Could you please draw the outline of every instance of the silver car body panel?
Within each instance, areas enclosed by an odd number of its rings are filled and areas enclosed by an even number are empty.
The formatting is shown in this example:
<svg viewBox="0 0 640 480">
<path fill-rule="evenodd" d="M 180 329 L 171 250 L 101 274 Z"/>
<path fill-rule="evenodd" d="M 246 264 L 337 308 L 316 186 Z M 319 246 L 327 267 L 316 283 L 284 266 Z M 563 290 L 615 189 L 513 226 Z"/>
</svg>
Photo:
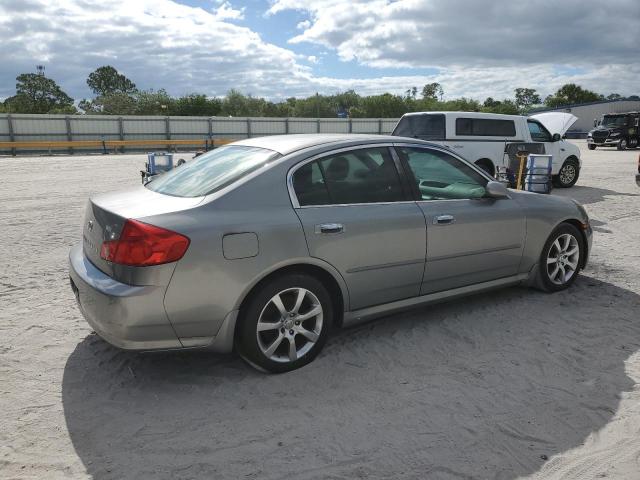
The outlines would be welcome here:
<svg viewBox="0 0 640 480">
<path fill-rule="evenodd" d="M 243 301 L 258 283 L 283 269 L 302 266 L 324 270 L 335 281 L 344 305 L 344 324 L 429 302 L 527 280 L 537 262 L 544 242 L 555 226 L 567 219 L 584 222 L 589 221 L 575 203 L 562 198 L 511 191 L 508 198 L 422 202 L 408 201 L 375 204 L 299 207 L 291 183 L 291 174 L 306 161 L 347 148 L 402 145 L 442 150 L 461 158 L 445 147 L 399 137 L 356 135 L 296 135 L 247 139 L 238 143 L 280 151 L 282 157 L 231 185 L 207 197 L 189 198 L 170 197 L 141 187 L 118 194 L 101 195 L 91 200 L 87 216 L 98 230 L 103 228 L 94 211 L 111 225 L 132 218 L 184 234 L 192 241 L 184 257 L 176 263 L 141 268 L 112 265 L 95 258 L 97 249 L 106 236 L 99 230 L 90 240 L 95 251 L 86 245 L 72 249 L 70 256 L 70 275 L 77 288 L 81 309 L 90 324 L 104 338 L 122 348 L 148 349 L 208 346 L 218 352 L 232 351 L 235 328 Z M 325 223 L 342 223 L 344 233 L 319 235 L 316 226 Z M 444 226 L 431 224 L 434 215 L 449 214 L 456 218 L 455 224 Z M 483 171 L 471 166 L 488 180 Z"/>
</svg>

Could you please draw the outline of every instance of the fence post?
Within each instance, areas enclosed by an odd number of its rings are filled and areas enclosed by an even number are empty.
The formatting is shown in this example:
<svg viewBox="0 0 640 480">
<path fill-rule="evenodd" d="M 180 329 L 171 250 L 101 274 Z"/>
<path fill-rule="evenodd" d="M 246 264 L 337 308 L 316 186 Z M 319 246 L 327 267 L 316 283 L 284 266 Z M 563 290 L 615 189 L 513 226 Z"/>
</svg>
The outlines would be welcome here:
<svg viewBox="0 0 640 480">
<path fill-rule="evenodd" d="M 8 129 L 9 137 L 11 142 L 15 142 L 15 136 L 13 122 L 12 116 L 9 114 L 7 115 Z M 16 149 L 12 147 L 11 152 L 12 156 L 16 156 Z"/>
<path fill-rule="evenodd" d="M 320 125 L 320 118 L 317 118 L 317 133 L 320 133 L 321 130 Z"/>
<path fill-rule="evenodd" d="M 73 141 L 72 140 L 71 121 L 69 116 L 65 116 L 66 133 L 68 142 L 69 141 Z M 69 154 L 74 154 L 73 149 L 71 146 L 69 149 Z"/>
<path fill-rule="evenodd" d="M 250 118 L 248 118 L 246 119 L 247 127 L 247 137 L 250 138 L 251 138 L 252 135 L 251 130 L 251 122 Z"/>
<path fill-rule="evenodd" d="M 171 140 L 171 134 L 170 119 L 167 115 L 164 119 L 165 123 L 165 135 L 167 140 Z M 171 145 L 167 145 L 167 151 L 171 152 Z M 175 147 L 173 148 L 174 152 L 177 152 L 177 146 L 173 146 Z"/>
<path fill-rule="evenodd" d="M 119 139 L 123 141 L 125 140 L 124 123 L 123 119 L 122 117 L 118 117 L 118 119 Z M 123 144 L 120 148 L 121 153 L 125 153 L 125 148 Z"/>
<path fill-rule="evenodd" d="M 348 133 L 351 134 L 353 130 L 352 120 L 350 117 L 348 120 Z"/>
<path fill-rule="evenodd" d="M 286 118 L 285 121 L 285 134 L 289 134 L 289 118 Z"/>
<path fill-rule="evenodd" d="M 378 134 L 381 135 L 382 135 L 382 119 L 378 119 Z"/>
</svg>

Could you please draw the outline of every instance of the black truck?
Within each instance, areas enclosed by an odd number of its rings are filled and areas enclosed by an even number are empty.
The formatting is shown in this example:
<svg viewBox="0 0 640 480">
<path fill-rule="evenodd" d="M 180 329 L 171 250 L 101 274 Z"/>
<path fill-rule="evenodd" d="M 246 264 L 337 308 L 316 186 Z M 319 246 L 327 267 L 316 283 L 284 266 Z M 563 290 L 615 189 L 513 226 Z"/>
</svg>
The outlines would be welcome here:
<svg viewBox="0 0 640 480">
<path fill-rule="evenodd" d="M 625 113 L 616 113 L 604 114 L 600 120 L 594 120 L 594 129 L 589 132 L 587 138 L 589 150 L 594 150 L 599 146 L 616 146 L 618 150 L 624 150 L 628 148 L 636 148 L 640 142 L 639 126 L 640 118 L 640 112 L 629 112 Z"/>
</svg>

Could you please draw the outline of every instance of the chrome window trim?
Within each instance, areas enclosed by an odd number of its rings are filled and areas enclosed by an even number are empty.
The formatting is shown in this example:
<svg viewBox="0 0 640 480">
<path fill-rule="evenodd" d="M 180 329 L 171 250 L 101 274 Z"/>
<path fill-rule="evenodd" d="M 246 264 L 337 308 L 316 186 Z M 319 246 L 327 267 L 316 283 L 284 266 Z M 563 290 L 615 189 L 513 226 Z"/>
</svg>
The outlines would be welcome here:
<svg viewBox="0 0 640 480">
<path fill-rule="evenodd" d="M 290 198 L 294 209 L 338 207 L 375 205 L 405 204 L 421 202 L 455 202 L 476 200 L 480 199 L 445 199 L 427 200 L 419 199 L 390 202 L 382 202 L 316 205 L 311 205 L 301 206 L 298 201 L 293 185 L 293 176 L 298 169 L 307 164 L 325 157 L 349 151 L 372 148 L 388 148 L 393 159 L 396 160 L 397 154 L 394 147 L 405 147 L 436 150 L 448 154 L 462 162 L 479 174 L 488 181 L 495 181 L 495 178 L 491 177 L 483 170 L 474 164 L 468 161 L 447 147 L 435 144 L 428 144 L 408 142 L 391 142 L 368 144 L 345 147 L 321 153 L 300 161 L 290 168 L 287 174 L 287 186 Z M 402 173 L 398 172 L 400 178 Z"/>
</svg>

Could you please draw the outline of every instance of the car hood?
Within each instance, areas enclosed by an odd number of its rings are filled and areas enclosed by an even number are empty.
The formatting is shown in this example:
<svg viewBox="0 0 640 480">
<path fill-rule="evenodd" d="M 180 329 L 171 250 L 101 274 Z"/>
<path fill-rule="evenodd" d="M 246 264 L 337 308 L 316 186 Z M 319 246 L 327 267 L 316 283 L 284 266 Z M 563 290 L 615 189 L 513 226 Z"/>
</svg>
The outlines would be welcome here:
<svg viewBox="0 0 640 480">
<path fill-rule="evenodd" d="M 540 122 L 552 135 L 557 133 L 563 136 L 567 131 L 579 118 L 569 113 L 559 112 L 547 112 L 545 113 L 537 114 L 530 117 Z"/>
</svg>

